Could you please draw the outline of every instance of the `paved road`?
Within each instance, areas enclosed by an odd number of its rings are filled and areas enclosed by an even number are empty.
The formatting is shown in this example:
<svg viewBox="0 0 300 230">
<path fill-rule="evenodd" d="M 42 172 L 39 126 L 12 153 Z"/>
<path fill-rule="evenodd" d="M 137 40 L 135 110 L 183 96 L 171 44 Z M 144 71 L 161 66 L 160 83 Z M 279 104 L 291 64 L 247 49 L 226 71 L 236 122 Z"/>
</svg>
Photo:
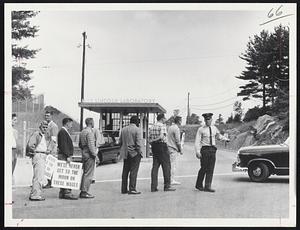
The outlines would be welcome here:
<svg viewBox="0 0 300 230">
<path fill-rule="evenodd" d="M 164 192 L 161 168 L 159 174 L 159 192 L 153 193 L 150 192 L 150 175 L 152 163 L 152 158 L 143 159 L 139 169 L 137 189 L 143 193 L 137 196 L 124 194 L 120 194 L 120 182 L 122 167 L 122 162 L 115 164 L 107 164 L 97 167 L 96 174 L 96 178 L 97 182 L 91 186 L 91 193 L 95 195 L 95 199 L 88 200 L 80 199 L 76 201 L 64 200 L 58 199 L 58 193 L 59 189 L 53 188 L 45 190 L 46 201 L 42 202 L 29 202 L 28 197 L 30 190 L 29 186 L 15 188 L 13 192 L 13 198 L 15 202 L 13 205 L 13 218 L 59 218 L 180 218 L 287 218 L 289 211 L 288 203 L 289 177 L 283 177 L 271 176 L 266 183 L 256 183 L 250 182 L 246 173 L 231 173 L 231 165 L 236 157 L 236 153 L 226 151 L 218 150 L 217 155 L 217 160 L 213 182 L 213 187 L 217 190 L 216 193 L 207 193 L 198 191 L 194 188 L 196 177 L 199 167 L 199 161 L 195 157 L 192 144 L 186 144 L 184 155 L 179 157 L 177 174 L 177 178 L 182 184 L 178 186 L 176 192 Z M 79 194 L 79 191 L 74 191 L 75 194 Z"/>
</svg>

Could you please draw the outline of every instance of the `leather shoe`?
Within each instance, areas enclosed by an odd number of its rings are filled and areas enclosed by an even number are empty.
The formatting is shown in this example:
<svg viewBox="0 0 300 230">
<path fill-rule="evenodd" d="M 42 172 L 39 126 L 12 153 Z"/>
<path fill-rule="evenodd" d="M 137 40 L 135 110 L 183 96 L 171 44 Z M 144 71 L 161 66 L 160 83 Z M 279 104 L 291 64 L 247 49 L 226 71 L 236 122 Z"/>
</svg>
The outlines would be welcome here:
<svg viewBox="0 0 300 230">
<path fill-rule="evenodd" d="M 211 193 L 215 192 L 215 190 L 210 188 L 204 188 L 204 191 L 207 192 L 213 192 Z"/>
<path fill-rule="evenodd" d="M 172 187 L 168 187 L 163 189 L 165 190 L 163 191 L 175 191 L 176 189 Z"/>
<path fill-rule="evenodd" d="M 61 197 L 59 198 L 63 199 L 76 200 L 78 200 L 78 197 L 73 194 L 66 194 Z"/>
<path fill-rule="evenodd" d="M 201 191 L 205 190 L 204 189 L 203 186 L 197 186 L 196 184 L 195 188 Z"/>
<path fill-rule="evenodd" d="M 128 194 L 137 195 L 142 193 L 135 190 L 131 190 L 133 191 L 128 191 Z"/>
<path fill-rule="evenodd" d="M 46 199 L 44 197 L 40 196 L 35 198 L 29 197 L 30 202 L 31 201 L 43 201 Z"/>
<path fill-rule="evenodd" d="M 157 187 L 156 189 L 151 189 L 151 192 L 157 192 L 158 191 Z"/>
<path fill-rule="evenodd" d="M 121 194 L 127 194 L 129 192 L 127 191 L 121 191 Z"/>
<path fill-rule="evenodd" d="M 80 193 L 80 196 L 78 197 L 83 198 L 94 198 L 94 196 L 88 193 Z"/>
</svg>

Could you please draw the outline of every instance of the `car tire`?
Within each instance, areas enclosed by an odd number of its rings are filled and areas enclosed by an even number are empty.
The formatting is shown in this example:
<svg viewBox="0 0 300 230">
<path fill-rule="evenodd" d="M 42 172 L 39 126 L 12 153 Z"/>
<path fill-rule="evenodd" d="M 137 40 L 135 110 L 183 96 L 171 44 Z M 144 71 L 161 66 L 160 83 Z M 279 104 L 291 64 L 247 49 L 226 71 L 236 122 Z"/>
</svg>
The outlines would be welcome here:
<svg viewBox="0 0 300 230">
<path fill-rule="evenodd" d="M 112 160 L 113 163 L 115 163 L 119 162 L 120 158 L 120 154 L 118 153 L 115 159 Z"/>
<path fill-rule="evenodd" d="M 258 182 L 262 182 L 266 180 L 270 175 L 270 171 L 268 166 L 265 163 L 261 162 L 257 162 L 249 165 L 248 170 L 248 174 L 251 180 L 251 181 Z"/>
</svg>

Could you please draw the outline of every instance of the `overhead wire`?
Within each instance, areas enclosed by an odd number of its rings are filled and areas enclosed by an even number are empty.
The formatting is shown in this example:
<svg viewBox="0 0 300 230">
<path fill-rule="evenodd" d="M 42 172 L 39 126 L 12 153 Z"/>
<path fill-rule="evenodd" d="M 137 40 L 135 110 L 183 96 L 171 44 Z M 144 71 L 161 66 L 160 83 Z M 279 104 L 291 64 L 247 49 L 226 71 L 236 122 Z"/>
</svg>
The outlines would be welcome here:
<svg viewBox="0 0 300 230">
<path fill-rule="evenodd" d="M 193 107 L 193 109 L 198 110 L 203 110 L 201 111 L 206 110 L 215 110 L 228 107 L 234 105 L 234 103 L 233 103 L 231 104 L 230 104 L 218 107 L 214 108 L 197 108 Z"/>
<path fill-rule="evenodd" d="M 237 56 L 239 55 L 235 55 L 231 54 L 232 55 L 227 55 L 211 56 L 193 57 L 184 57 L 166 58 L 159 58 L 153 59 L 135 60 L 119 61 L 103 62 L 99 62 L 97 63 L 106 64 L 121 64 L 134 63 L 138 63 L 155 62 L 172 61 L 190 60 L 205 59 L 217 58 L 221 58 Z"/>
<path fill-rule="evenodd" d="M 232 97 L 230 98 L 229 98 L 219 102 L 207 104 L 197 105 L 192 105 L 190 106 L 198 107 L 207 106 L 221 104 L 225 102 L 229 101 L 233 99 L 236 99 L 236 97 Z"/>
</svg>

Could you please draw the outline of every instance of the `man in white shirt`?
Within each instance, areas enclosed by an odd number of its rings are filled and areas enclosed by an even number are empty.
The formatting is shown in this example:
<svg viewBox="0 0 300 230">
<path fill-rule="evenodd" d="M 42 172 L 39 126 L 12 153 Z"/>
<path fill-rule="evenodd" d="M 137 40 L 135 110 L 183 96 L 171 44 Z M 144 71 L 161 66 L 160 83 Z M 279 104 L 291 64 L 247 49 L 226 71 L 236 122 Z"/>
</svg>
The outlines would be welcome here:
<svg viewBox="0 0 300 230">
<path fill-rule="evenodd" d="M 32 201 L 41 201 L 45 200 L 42 193 L 43 193 L 43 185 L 45 169 L 45 165 L 46 157 L 49 152 L 47 149 L 47 144 L 45 136 L 45 133 L 48 127 L 48 125 L 47 121 L 43 121 L 39 126 L 39 130 L 34 132 L 30 137 L 27 144 L 26 149 L 26 155 L 31 157 L 32 159 L 33 171 L 32 190 L 31 190 L 29 199 Z"/>
<path fill-rule="evenodd" d="M 182 118 L 179 116 L 175 116 L 174 120 L 174 124 L 171 125 L 168 130 L 167 141 L 168 148 L 170 156 L 171 170 L 171 185 L 178 185 L 181 183 L 180 182 L 174 180 L 175 174 L 177 161 L 177 157 L 178 153 L 182 154 L 181 144 L 180 135 L 180 131 L 179 127 L 181 124 Z"/>
<path fill-rule="evenodd" d="M 12 175 L 14 172 L 17 161 L 17 142 L 18 132 L 15 128 L 15 126 L 17 122 L 17 116 L 14 112 L 12 115 L 12 135 L 13 133 L 12 138 Z"/>
<path fill-rule="evenodd" d="M 211 192 L 215 192 L 215 190 L 211 188 L 211 186 L 213 175 L 216 158 L 216 149 L 217 151 L 216 142 L 216 138 L 220 140 L 229 141 L 229 139 L 221 135 L 218 129 L 213 125 L 211 125 L 212 121 L 212 113 L 204 113 L 202 115 L 205 121 L 205 125 L 199 128 L 196 135 L 195 144 L 196 156 L 200 161 L 201 167 L 198 173 L 196 184 L 195 188 L 201 191 Z M 203 182 L 205 176 L 205 187 L 203 187 Z"/>
</svg>

